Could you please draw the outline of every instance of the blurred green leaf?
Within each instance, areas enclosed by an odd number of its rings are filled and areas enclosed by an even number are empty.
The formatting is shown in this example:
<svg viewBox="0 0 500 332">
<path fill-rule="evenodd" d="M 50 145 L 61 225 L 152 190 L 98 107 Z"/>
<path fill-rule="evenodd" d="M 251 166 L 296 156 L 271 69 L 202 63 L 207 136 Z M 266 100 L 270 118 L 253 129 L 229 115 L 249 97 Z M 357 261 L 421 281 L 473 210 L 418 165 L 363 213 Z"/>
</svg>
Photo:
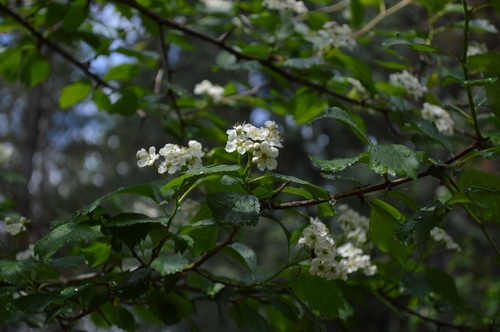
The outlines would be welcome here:
<svg viewBox="0 0 500 332">
<path fill-rule="evenodd" d="M 446 136 L 442 135 L 438 130 L 434 122 L 424 120 L 420 120 L 416 122 L 416 124 L 417 128 L 423 133 L 432 139 L 436 142 L 440 144 L 448 150 L 448 152 L 453 153 L 455 149 Z"/>
<path fill-rule="evenodd" d="M 109 243 L 102 241 L 95 241 L 89 246 L 81 249 L 81 250 L 85 257 L 87 264 L 91 267 L 95 267 L 105 262 L 108 258 L 110 254 L 111 250 L 111 246 Z"/>
<path fill-rule="evenodd" d="M 59 106 L 62 108 L 66 108 L 71 106 L 79 102 L 84 100 L 89 94 L 92 88 L 91 82 L 87 81 L 80 81 L 67 86 L 62 89 L 61 94 L 59 98 Z"/>
<path fill-rule="evenodd" d="M 455 281 L 450 275 L 445 272 L 441 270 L 430 267 L 427 267 L 425 273 L 431 286 L 433 291 L 440 296 L 445 300 L 451 304 L 454 308 L 460 307 L 464 304 L 463 300 L 458 293 Z"/>
<path fill-rule="evenodd" d="M 13 304 L 17 310 L 32 314 L 40 313 L 48 306 L 52 303 L 59 300 L 59 296 L 54 294 L 40 293 L 32 293 L 34 294 L 29 294 L 19 297 L 13 301 Z"/>
<path fill-rule="evenodd" d="M 332 118 L 340 122 L 345 125 L 361 140 L 369 146 L 373 146 L 373 144 L 369 138 L 360 127 L 356 124 L 351 116 L 345 111 L 337 107 L 330 107 L 324 114 L 317 117 L 311 122 L 315 122 L 325 118 Z"/>
<path fill-rule="evenodd" d="M 110 70 L 104 75 L 103 79 L 107 81 L 120 80 L 130 80 L 137 76 L 139 72 L 139 66 L 134 63 L 124 63 L 110 68 Z"/>
<path fill-rule="evenodd" d="M 50 71 L 50 65 L 46 58 L 37 53 L 30 53 L 26 58 L 22 66 L 20 77 L 22 82 L 29 87 L 32 87 L 39 84 L 47 79 L 49 75 Z"/>
<path fill-rule="evenodd" d="M 259 220 L 260 203 L 256 196 L 235 192 L 220 192 L 207 195 L 207 203 L 212 211 L 214 219 L 217 225 L 230 227 L 247 226 L 253 226 L 257 224 Z"/>
<path fill-rule="evenodd" d="M 31 261 L 27 260 L 20 260 L 20 261 L 13 259 L 0 259 L 0 282 L 16 283 L 22 280 L 21 274 L 31 269 L 32 265 Z"/>
<path fill-rule="evenodd" d="M 401 264 L 411 253 L 411 248 L 399 242 L 394 233 L 399 226 L 404 223 L 405 218 L 397 209 L 385 202 L 377 199 L 371 199 L 369 202 L 372 209 L 369 221 L 370 221 L 370 233 L 373 243 L 382 251 L 394 258 Z"/>
<path fill-rule="evenodd" d="M 224 248 L 223 252 L 234 259 L 239 263 L 248 269 L 250 273 L 255 274 L 257 267 L 257 258 L 255 252 L 249 247 L 242 243 L 237 242 L 229 245 Z"/>
<path fill-rule="evenodd" d="M 63 26 L 66 31 L 71 32 L 75 32 L 79 27 L 83 23 L 87 17 L 87 12 L 89 5 L 86 0 L 77 0 L 69 3 L 69 8 L 66 13 L 63 19 Z"/>
<path fill-rule="evenodd" d="M 312 276 L 306 269 L 299 274 L 301 275 L 294 277 L 294 273 L 291 273 L 292 277 L 289 282 L 289 285 L 296 296 L 310 305 L 313 310 L 318 313 L 319 316 L 330 319 L 337 317 L 340 310 L 344 308 L 346 302 L 336 281 L 323 279 L 317 276 Z"/>
<path fill-rule="evenodd" d="M 14 82 L 18 78 L 19 70 L 21 66 L 21 49 L 14 47 L 10 47 L 8 48 L 0 48 L 0 73 L 5 80 L 9 82 Z"/>
</svg>

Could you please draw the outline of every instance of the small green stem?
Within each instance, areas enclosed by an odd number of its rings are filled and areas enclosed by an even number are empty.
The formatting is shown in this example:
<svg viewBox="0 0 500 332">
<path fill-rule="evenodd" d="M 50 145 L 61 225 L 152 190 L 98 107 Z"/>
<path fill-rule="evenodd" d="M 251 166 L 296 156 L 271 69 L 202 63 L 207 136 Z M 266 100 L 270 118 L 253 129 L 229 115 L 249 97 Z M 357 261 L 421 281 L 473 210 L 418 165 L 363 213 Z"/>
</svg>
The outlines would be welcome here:
<svg viewBox="0 0 500 332">
<path fill-rule="evenodd" d="M 462 0 L 464 11 L 464 20 L 463 43 L 463 48 L 461 65 L 463 70 L 464 80 L 468 80 L 469 75 L 468 70 L 466 67 L 467 59 L 468 39 L 469 31 L 470 17 L 472 12 L 468 10 L 467 0 Z M 477 118 L 476 109 L 474 102 L 472 91 L 472 86 L 467 85 L 466 88 L 468 101 L 475 132 L 477 139 L 482 137 Z"/>
</svg>

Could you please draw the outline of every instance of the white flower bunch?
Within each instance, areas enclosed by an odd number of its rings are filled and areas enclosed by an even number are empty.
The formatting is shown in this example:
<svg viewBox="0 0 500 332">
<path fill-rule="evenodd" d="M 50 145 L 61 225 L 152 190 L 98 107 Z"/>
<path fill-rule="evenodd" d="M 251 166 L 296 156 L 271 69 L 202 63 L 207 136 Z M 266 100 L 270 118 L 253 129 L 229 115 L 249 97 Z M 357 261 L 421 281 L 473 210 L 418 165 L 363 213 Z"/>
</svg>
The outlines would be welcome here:
<svg viewBox="0 0 500 332">
<path fill-rule="evenodd" d="M 445 244 L 445 245 L 448 250 L 452 250 L 461 251 L 461 248 L 451 237 L 444 229 L 438 227 L 434 227 L 430 232 L 430 234 L 433 240 L 437 242 L 441 242 Z"/>
<path fill-rule="evenodd" d="M 315 257 L 312 259 L 309 271 L 311 275 L 318 275 L 316 276 L 329 280 L 340 279 L 347 280 L 348 269 L 343 260 L 336 260 L 339 256 L 334 241 L 330 236 L 326 225 L 316 218 L 310 218 L 310 225 L 304 229 L 298 243 L 298 248 L 305 248 L 314 251 Z"/>
<path fill-rule="evenodd" d="M 341 25 L 334 21 L 332 21 L 324 24 L 321 30 L 318 31 L 318 35 L 321 39 L 324 46 L 332 45 L 336 48 L 345 48 L 351 50 L 356 46 L 356 42 L 354 38 L 352 38 L 352 31 L 350 27 L 346 24 Z"/>
<path fill-rule="evenodd" d="M 357 246 L 362 246 L 366 243 L 368 238 L 369 224 L 369 219 L 366 217 L 361 215 L 357 212 L 349 208 L 347 205 L 343 204 L 338 207 L 339 213 L 338 220 L 345 235 L 348 239 L 354 242 Z"/>
<path fill-rule="evenodd" d="M 218 12 L 223 13 L 227 12 L 231 10 L 233 6 L 233 1 L 229 0 L 202 0 L 203 3 L 207 9 L 213 12 Z"/>
<path fill-rule="evenodd" d="M 427 92 L 427 87 L 423 86 L 416 77 L 411 74 L 406 70 L 399 73 L 394 73 L 389 76 L 389 80 L 392 85 L 403 87 L 406 90 L 407 94 L 415 98 L 416 99 L 423 96 L 424 93 Z"/>
<path fill-rule="evenodd" d="M 469 57 L 475 55 L 482 54 L 488 52 L 488 47 L 483 43 L 479 43 L 475 42 L 477 43 L 469 43 L 468 45 L 467 52 L 467 56 Z"/>
<path fill-rule="evenodd" d="M 194 94 L 199 95 L 201 95 L 206 94 L 216 102 L 220 101 L 225 91 L 226 90 L 222 87 L 217 85 L 212 84 L 210 81 L 205 79 L 201 82 L 195 85 L 194 92 Z"/>
<path fill-rule="evenodd" d="M 365 275 L 370 276 L 374 275 L 377 271 L 377 267 L 371 264 L 370 257 L 369 255 L 363 254 L 363 250 L 357 247 L 351 242 L 348 242 L 338 248 L 338 253 L 344 258 L 344 262 L 346 266 L 348 273 L 352 273 L 357 271 L 361 269 L 364 271 Z"/>
<path fill-rule="evenodd" d="M 11 217 L 6 217 L 4 221 L 6 230 L 10 235 L 15 236 L 25 231 L 26 231 L 26 225 L 30 224 L 30 220 L 22 216 L 18 219 L 14 219 Z"/>
<path fill-rule="evenodd" d="M 160 156 L 163 158 L 158 167 L 158 173 L 162 174 L 164 173 L 173 174 L 179 171 L 187 169 L 194 169 L 202 167 L 202 163 L 201 159 L 204 155 L 201 143 L 194 140 L 190 140 L 187 148 L 172 144 L 169 143 L 159 150 L 159 154 L 156 154 L 156 148 L 152 146 L 147 152 L 143 147 L 136 154 L 138 167 L 153 166 Z"/>
<path fill-rule="evenodd" d="M 453 130 L 454 122 L 449 113 L 445 110 L 439 106 L 428 103 L 424 103 L 423 108 L 421 112 L 422 118 L 426 120 L 433 121 L 437 127 L 438 131 L 444 135 L 449 136 L 453 135 Z"/>
<path fill-rule="evenodd" d="M 34 248 L 34 244 L 30 244 L 28 248 L 26 250 L 18 252 L 15 257 L 18 261 L 30 259 L 35 257 Z"/>
<path fill-rule="evenodd" d="M 227 152 L 231 153 L 235 151 L 242 155 L 246 153 L 252 154 L 251 161 L 263 172 L 266 168 L 273 171 L 277 166 L 276 156 L 277 157 L 280 151 L 277 149 L 282 147 L 280 135 L 277 124 L 273 121 L 266 121 L 264 127 L 258 128 L 250 124 L 238 125 L 233 126 L 233 128 L 226 131 L 228 138 L 225 149 Z"/>
<path fill-rule="evenodd" d="M 269 9 L 274 9 L 282 11 L 283 10 L 290 10 L 297 13 L 298 14 L 300 14 L 308 12 L 308 10 L 304 3 L 302 1 L 290 0 L 264 0 L 262 3 L 263 6 Z"/>
</svg>

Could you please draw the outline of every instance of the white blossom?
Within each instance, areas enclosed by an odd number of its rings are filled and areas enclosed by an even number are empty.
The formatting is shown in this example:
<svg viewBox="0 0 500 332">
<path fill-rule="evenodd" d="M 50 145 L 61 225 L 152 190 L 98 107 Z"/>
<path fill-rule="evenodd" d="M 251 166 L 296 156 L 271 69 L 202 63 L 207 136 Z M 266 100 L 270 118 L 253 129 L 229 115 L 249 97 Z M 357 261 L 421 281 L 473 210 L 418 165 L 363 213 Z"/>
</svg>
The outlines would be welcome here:
<svg viewBox="0 0 500 332">
<path fill-rule="evenodd" d="M 150 147 L 148 152 L 144 149 L 142 149 L 137 152 L 138 164 L 139 167 L 150 166 L 154 165 L 154 162 L 160 158 L 162 158 L 158 166 L 158 171 L 161 175 L 165 173 L 174 174 L 181 170 L 190 169 L 194 169 L 202 167 L 202 161 L 201 159 L 204 155 L 201 143 L 194 140 L 189 140 L 187 148 L 175 144 L 167 143 L 164 147 L 160 149 L 157 155 L 155 147 Z"/>
<path fill-rule="evenodd" d="M 225 90 L 223 87 L 216 85 L 212 84 L 210 81 L 205 79 L 201 82 L 195 85 L 194 92 L 194 94 L 198 95 L 202 95 L 205 94 L 212 98 L 215 102 L 217 102 L 221 100 Z"/>
<path fill-rule="evenodd" d="M 426 120 L 433 121 L 437 127 L 438 131 L 444 135 L 449 136 L 453 135 L 453 130 L 454 122 L 449 113 L 445 110 L 439 106 L 428 103 L 424 103 L 423 108 L 421 112 L 422 118 Z"/>
<path fill-rule="evenodd" d="M 147 151 L 143 148 L 139 150 L 136 154 L 138 167 L 152 166 L 154 163 L 159 157 L 159 156 L 160 155 L 156 154 L 156 149 L 153 145 L 149 148 L 149 152 Z"/>
<path fill-rule="evenodd" d="M 234 125 L 233 128 L 226 131 L 228 138 L 225 149 L 228 153 L 236 152 L 240 154 L 251 154 L 251 159 L 252 163 L 256 164 L 259 170 L 264 171 L 265 169 L 272 170 L 276 169 L 277 165 L 276 159 L 279 153 L 278 148 L 282 147 L 280 134 L 277 126 L 274 121 L 266 121 L 264 127 L 258 128 L 250 124 L 239 125 L 239 124 Z"/>
<path fill-rule="evenodd" d="M 231 10 L 233 6 L 233 1 L 229 0 L 201 0 L 208 10 L 212 11 L 213 12 L 218 12 L 225 13 Z"/>
<path fill-rule="evenodd" d="M 339 212 L 338 221 L 340 222 L 343 232 L 348 239 L 354 242 L 357 246 L 362 246 L 366 243 L 368 238 L 369 224 L 369 219 L 361 215 L 357 212 L 349 208 L 347 205 L 343 204 L 338 207 Z"/>
<path fill-rule="evenodd" d="M 297 13 L 298 14 L 306 13 L 308 10 L 304 3 L 302 1 L 290 0 L 264 0 L 262 3 L 263 6 L 269 9 L 274 9 L 282 11 L 287 10 L 289 10 Z"/>
<path fill-rule="evenodd" d="M 468 45 L 467 52 L 467 56 L 469 57 L 475 55 L 482 54 L 488 52 L 488 48 L 487 47 L 484 43 L 469 43 Z"/>
<path fill-rule="evenodd" d="M 461 248 L 451 237 L 444 229 L 438 227 L 434 227 L 430 232 L 430 234 L 434 241 L 444 243 L 446 247 L 448 250 L 452 250 L 461 251 Z"/>
<path fill-rule="evenodd" d="M 11 217 L 6 217 L 4 221 L 6 230 L 10 235 L 15 236 L 25 231 L 26 231 L 26 225 L 30 224 L 30 220 L 24 217 L 20 217 L 19 219 L 14 219 Z"/>
<path fill-rule="evenodd" d="M 341 25 L 334 21 L 324 23 L 322 29 L 318 30 L 319 42 L 321 50 L 322 49 L 330 45 L 336 48 L 345 48 L 351 51 L 356 46 L 356 42 L 352 35 L 352 31 L 350 27 L 346 24 Z"/>
<path fill-rule="evenodd" d="M 408 95 L 413 97 L 416 99 L 423 96 L 424 93 L 427 92 L 427 87 L 423 86 L 416 77 L 411 74 L 406 70 L 399 73 L 394 73 L 389 76 L 389 80 L 391 84 L 399 87 L 403 87 L 406 91 Z"/>
<path fill-rule="evenodd" d="M 357 247 L 351 242 L 348 242 L 338 248 L 339 255 L 343 257 L 348 273 L 352 273 L 362 269 L 367 276 L 374 275 L 377 271 L 377 267 L 371 264 L 370 257 L 369 255 L 363 254 L 363 250 Z"/>
<path fill-rule="evenodd" d="M 30 244 L 28 248 L 24 251 L 18 252 L 15 257 L 17 261 L 24 260 L 25 260 L 36 257 L 35 256 L 34 249 L 34 244 Z"/>
</svg>

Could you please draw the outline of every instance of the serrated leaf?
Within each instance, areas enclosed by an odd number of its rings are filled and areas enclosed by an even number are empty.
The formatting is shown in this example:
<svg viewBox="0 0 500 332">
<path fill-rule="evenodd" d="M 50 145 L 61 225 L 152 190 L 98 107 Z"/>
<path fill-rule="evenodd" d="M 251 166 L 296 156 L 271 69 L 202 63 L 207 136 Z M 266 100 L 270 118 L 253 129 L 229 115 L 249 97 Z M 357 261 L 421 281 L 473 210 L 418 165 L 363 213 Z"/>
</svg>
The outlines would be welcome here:
<svg viewBox="0 0 500 332">
<path fill-rule="evenodd" d="M 159 256 L 151 263 L 151 267 L 154 269 L 163 277 L 167 275 L 174 274 L 182 271 L 185 266 L 189 263 L 188 260 L 179 253 L 168 254 L 168 253 L 161 252 Z"/>
<path fill-rule="evenodd" d="M 349 114 L 343 110 L 337 107 L 331 107 L 322 115 L 315 118 L 312 122 L 325 118 L 332 118 L 344 124 L 359 138 L 365 143 L 369 146 L 373 146 L 373 144 L 366 134 L 362 131 Z"/>
<path fill-rule="evenodd" d="M 113 226 L 107 228 L 112 235 L 117 238 L 129 247 L 132 248 L 139 244 L 143 240 L 144 240 L 153 227 L 150 223 L 136 223 L 138 224 L 133 224 L 125 226 Z"/>
<path fill-rule="evenodd" d="M 217 225 L 233 227 L 244 226 L 253 226 L 257 224 L 259 220 L 260 204 L 258 198 L 252 195 L 233 192 L 210 193 L 207 198 L 207 204 L 212 211 L 213 217 Z"/>
<path fill-rule="evenodd" d="M 418 170 L 421 164 L 425 159 L 425 152 L 414 151 L 403 145 L 395 144 L 390 145 L 381 145 L 373 146 L 368 153 L 369 159 L 369 165 L 372 170 L 379 174 L 388 174 L 392 176 L 408 176 L 416 180 Z"/>
<path fill-rule="evenodd" d="M 376 199 L 369 201 L 369 202 L 372 209 L 369 222 L 370 222 L 370 234 L 373 242 L 381 251 L 386 253 L 401 263 L 411 254 L 411 248 L 399 242 L 396 238 L 394 232 L 405 220 L 404 216 L 395 208 L 383 201 Z"/>
<path fill-rule="evenodd" d="M 226 246 L 223 250 L 224 253 L 233 258 L 242 265 L 248 269 L 250 273 L 254 274 L 257 268 L 257 258 L 255 252 L 250 248 L 244 244 L 236 242 Z"/>
<path fill-rule="evenodd" d="M 151 268 L 141 268 L 130 272 L 126 272 L 125 277 L 112 291 L 119 297 L 124 300 L 128 300 L 137 298 L 141 296 L 148 290 L 151 277 Z"/>
<path fill-rule="evenodd" d="M 415 43 L 410 43 L 408 44 L 410 48 L 416 51 L 425 52 L 439 52 L 444 50 L 441 48 L 427 44 Z"/>
<path fill-rule="evenodd" d="M 311 194 L 311 198 L 322 198 L 326 199 L 330 198 L 329 192 L 327 191 L 323 188 L 310 183 L 310 182 L 291 176 L 279 174 L 277 173 L 271 173 L 272 176 L 277 179 L 284 181 L 289 181 L 293 183 L 298 184 L 304 189 Z"/>
<path fill-rule="evenodd" d="M 57 251 L 70 242 L 81 243 L 90 241 L 102 235 L 100 229 L 100 225 L 98 225 L 93 221 L 83 221 L 81 222 L 70 222 L 60 225 L 52 230 L 50 233 L 35 243 L 35 247 L 34 248 L 35 252 L 41 260 L 48 260 Z"/>
<path fill-rule="evenodd" d="M 416 124 L 416 125 L 420 131 L 435 141 L 443 146 L 448 152 L 453 153 L 454 153 L 454 148 L 446 136 L 442 135 L 437 128 L 434 122 L 430 121 L 423 120 L 419 120 Z"/>
<path fill-rule="evenodd" d="M 353 165 L 359 161 L 361 155 L 351 158 L 337 158 L 330 160 L 321 160 L 311 156 L 310 157 L 314 164 L 318 167 L 323 171 L 334 172 L 338 172 L 343 170 Z"/>
<path fill-rule="evenodd" d="M 341 290 L 335 280 L 327 280 L 317 276 L 313 276 L 307 271 L 302 271 L 298 277 L 292 277 L 289 284 L 294 294 L 303 301 L 309 304 L 310 307 L 322 317 L 330 319 L 337 317 L 339 313 L 339 311 L 345 307 L 345 299 L 343 298 Z"/>
<path fill-rule="evenodd" d="M 59 106 L 64 109 L 84 100 L 89 94 L 92 88 L 91 82 L 87 81 L 80 81 L 64 87 L 59 98 Z"/>
</svg>

